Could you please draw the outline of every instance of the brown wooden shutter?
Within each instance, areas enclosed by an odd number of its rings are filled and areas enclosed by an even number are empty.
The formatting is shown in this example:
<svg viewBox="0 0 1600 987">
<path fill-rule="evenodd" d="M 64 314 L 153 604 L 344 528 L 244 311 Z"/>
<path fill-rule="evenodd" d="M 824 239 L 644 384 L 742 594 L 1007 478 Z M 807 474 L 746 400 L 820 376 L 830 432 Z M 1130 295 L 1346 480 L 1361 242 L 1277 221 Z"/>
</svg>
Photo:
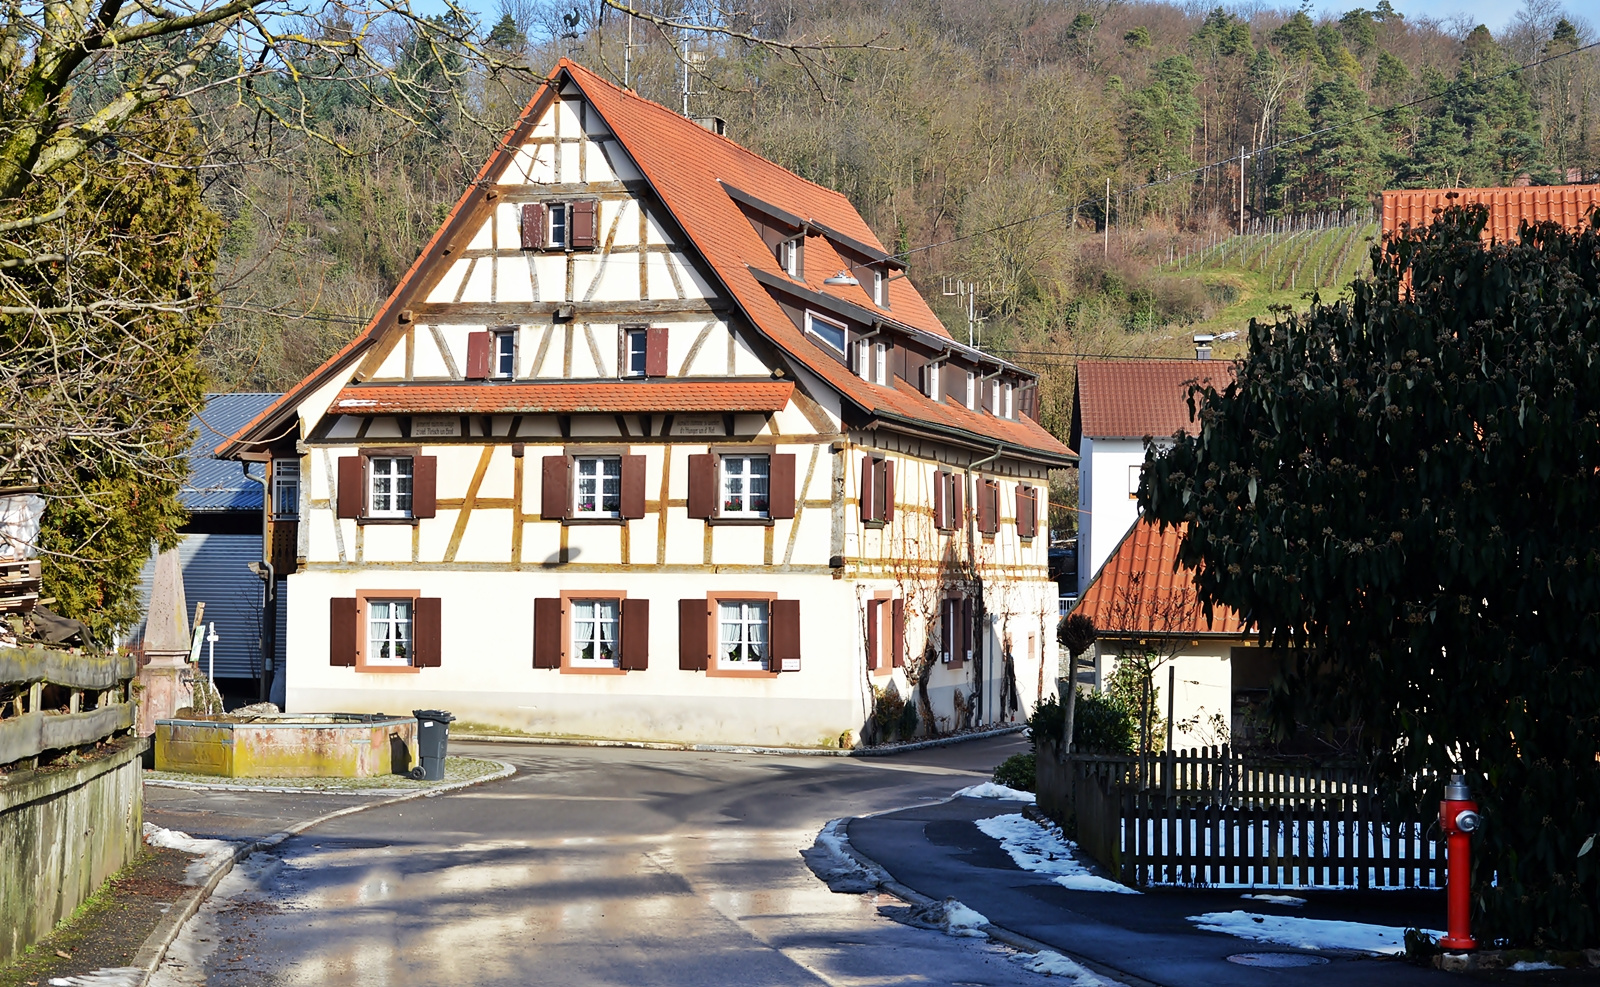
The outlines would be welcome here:
<svg viewBox="0 0 1600 987">
<path fill-rule="evenodd" d="M 437 458 L 432 456 L 418 456 L 413 458 L 412 515 L 416 518 L 432 518 L 436 516 Z"/>
<path fill-rule="evenodd" d="M 570 462 L 565 455 L 543 456 L 541 492 L 541 518 L 546 519 L 562 519 L 568 517 L 570 506 Z"/>
<path fill-rule="evenodd" d="M 965 523 L 965 483 L 963 478 L 955 474 L 951 474 L 951 494 L 952 512 L 950 516 L 952 529 L 962 527 Z"/>
<path fill-rule="evenodd" d="M 413 643 L 414 663 L 415 667 L 440 667 L 442 657 L 442 610 L 440 598 L 419 597 L 415 600 L 413 619 Z"/>
<path fill-rule="evenodd" d="M 770 617 L 771 645 L 771 658 L 769 662 L 769 671 L 800 671 L 801 644 L 800 603 L 795 600 L 774 600 L 771 605 Z"/>
<path fill-rule="evenodd" d="M 881 517 L 887 523 L 893 521 L 895 505 L 895 465 L 893 461 L 885 459 L 882 466 L 882 508 Z"/>
<path fill-rule="evenodd" d="M 472 380 L 487 380 L 490 375 L 490 362 L 491 334 L 486 331 L 475 331 L 468 333 L 467 341 L 466 378 Z"/>
<path fill-rule="evenodd" d="M 623 599 L 621 604 L 620 655 L 619 667 L 628 670 L 646 670 L 648 662 L 649 622 L 649 601 L 645 599 Z"/>
<path fill-rule="evenodd" d="M 794 454 L 776 454 L 771 456 L 769 476 L 769 516 L 774 519 L 793 519 L 796 513 L 796 458 Z"/>
<path fill-rule="evenodd" d="M 962 599 L 960 611 L 961 616 L 960 635 L 958 643 L 959 653 L 956 657 L 960 660 L 967 660 L 974 652 L 974 637 L 973 604 L 970 599 Z"/>
<path fill-rule="evenodd" d="M 668 329 L 664 327 L 651 327 L 646 330 L 646 358 L 645 375 L 651 377 L 664 377 L 668 375 Z"/>
<path fill-rule="evenodd" d="M 995 521 L 991 505 L 990 488 L 990 481 L 986 479 L 978 479 L 976 492 L 977 526 L 980 533 L 993 534 Z"/>
<path fill-rule="evenodd" d="M 521 249 L 526 250 L 537 250 L 545 247 L 546 225 L 546 206 L 541 203 L 529 203 L 522 206 Z"/>
<path fill-rule="evenodd" d="M 598 212 L 598 202 L 594 200 L 579 200 L 570 204 L 569 210 L 570 234 L 569 239 L 571 247 L 575 250 L 594 250 L 597 242 Z"/>
<path fill-rule="evenodd" d="M 710 615 L 707 600 L 703 598 L 681 599 L 679 605 L 679 666 L 681 670 L 704 671 L 708 668 L 710 647 L 708 636 Z"/>
<path fill-rule="evenodd" d="M 642 455 L 626 455 L 621 457 L 621 467 L 620 482 L 621 486 L 620 517 L 627 519 L 636 519 L 645 517 L 646 495 L 645 491 L 646 457 Z"/>
<path fill-rule="evenodd" d="M 353 598 L 330 598 L 330 666 L 352 666 L 356 665 L 359 635 L 357 600 Z"/>
<path fill-rule="evenodd" d="M 561 599 L 557 598 L 535 598 L 534 603 L 534 640 L 533 667 L 537 669 L 552 669 L 561 667 L 562 615 Z"/>
<path fill-rule="evenodd" d="M 952 527 L 949 523 L 947 515 L 947 500 L 948 474 L 943 471 L 936 471 L 934 480 L 933 499 L 933 514 L 936 528 L 942 530 Z"/>
<path fill-rule="evenodd" d="M 865 646 L 867 666 L 869 670 L 879 669 L 881 660 L 880 651 L 879 626 L 881 614 L 880 606 L 882 601 L 876 599 L 866 600 Z"/>
<path fill-rule="evenodd" d="M 716 509 L 717 463 L 718 457 L 713 454 L 695 454 L 689 456 L 687 511 L 689 517 L 709 519 L 715 515 Z"/>
<path fill-rule="evenodd" d="M 990 522 L 989 533 L 994 533 L 998 531 L 999 523 L 999 481 L 989 480 L 985 488 Z"/>
<path fill-rule="evenodd" d="M 358 518 L 362 516 L 365 499 L 364 479 L 365 465 L 364 457 L 358 456 L 339 457 L 337 472 L 337 514 L 339 518 Z"/>
<path fill-rule="evenodd" d="M 904 599 L 897 598 L 891 601 L 891 658 L 893 667 L 903 667 L 905 663 L 905 612 Z"/>
<path fill-rule="evenodd" d="M 860 497 L 859 508 L 862 522 L 870 522 L 881 520 L 881 515 L 879 510 L 877 462 L 870 456 L 863 456 L 861 464 Z"/>
<path fill-rule="evenodd" d="M 940 609 L 941 629 L 941 660 L 947 663 L 951 661 L 954 656 L 954 644 L 955 632 L 954 621 L 955 613 L 953 605 L 954 601 L 947 599 L 942 601 Z"/>
</svg>

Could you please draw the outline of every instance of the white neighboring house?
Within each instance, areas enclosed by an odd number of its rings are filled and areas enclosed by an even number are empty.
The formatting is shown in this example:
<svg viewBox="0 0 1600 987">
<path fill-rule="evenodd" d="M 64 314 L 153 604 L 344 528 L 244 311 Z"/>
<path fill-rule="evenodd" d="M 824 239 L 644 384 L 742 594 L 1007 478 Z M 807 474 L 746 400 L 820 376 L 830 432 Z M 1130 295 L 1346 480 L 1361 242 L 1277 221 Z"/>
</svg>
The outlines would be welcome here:
<svg viewBox="0 0 1600 987">
<path fill-rule="evenodd" d="M 549 736 L 831 747 L 858 741 L 879 688 L 907 693 L 920 664 L 931 713 L 942 729 L 1016 721 L 1055 686 L 1057 607 L 1043 533 L 1048 469 L 1072 466 L 1073 452 L 1038 425 L 1035 375 L 955 341 L 847 200 L 563 59 L 363 334 L 222 445 L 219 455 L 267 463 L 304 483 L 296 514 L 273 516 L 273 539 L 295 543 L 288 621 L 287 708 L 292 711 L 448 709 L 462 719 Z"/>
<path fill-rule="evenodd" d="M 1233 367 L 1230 362 L 1203 360 L 1133 359 L 1081 361 L 1077 366 L 1070 445 L 1079 452 L 1079 494 L 1078 591 L 1080 596 L 1138 518 L 1136 497 L 1145 456 L 1145 442 L 1148 437 L 1161 446 L 1170 445 L 1172 436 L 1180 431 L 1196 434 L 1187 404 L 1190 383 L 1210 383 L 1219 389 L 1232 379 Z"/>
</svg>

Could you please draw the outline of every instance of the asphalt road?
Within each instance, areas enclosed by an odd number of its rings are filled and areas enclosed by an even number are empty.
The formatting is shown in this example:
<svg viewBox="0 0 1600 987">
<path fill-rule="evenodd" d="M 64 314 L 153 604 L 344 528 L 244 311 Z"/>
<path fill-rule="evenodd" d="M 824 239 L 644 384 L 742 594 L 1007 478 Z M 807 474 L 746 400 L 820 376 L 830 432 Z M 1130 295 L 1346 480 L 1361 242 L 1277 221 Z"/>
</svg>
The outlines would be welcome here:
<svg viewBox="0 0 1600 987">
<path fill-rule="evenodd" d="M 887 758 L 860 759 L 691 753 L 605 748 L 459 746 L 516 764 L 517 776 L 454 793 L 382 806 L 327 822 L 236 869 L 186 928 L 153 983 L 160 985 L 555 985 L 1060 984 L 1025 970 L 1022 956 L 981 939 L 961 938 L 892 921 L 878 909 L 903 912 L 892 899 L 829 892 L 798 856 L 828 820 L 930 802 L 986 778 L 995 763 L 1026 745 L 1011 736 Z M 237 838 L 281 829 L 294 796 L 249 793 L 218 796 L 149 788 L 146 815 L 158 824 L 198 834 Z M 292 811 L 313 811 L 354 802 L 304 798 Z"/>
</svg>

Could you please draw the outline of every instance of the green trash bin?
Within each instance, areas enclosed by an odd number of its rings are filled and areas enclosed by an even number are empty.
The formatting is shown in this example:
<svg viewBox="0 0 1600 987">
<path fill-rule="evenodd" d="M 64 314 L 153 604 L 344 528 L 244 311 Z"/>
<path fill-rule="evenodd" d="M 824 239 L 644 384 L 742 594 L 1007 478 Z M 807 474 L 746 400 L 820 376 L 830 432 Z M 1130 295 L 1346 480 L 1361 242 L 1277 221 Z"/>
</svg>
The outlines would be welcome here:
<svg viewBox="0 0 1600 987">
<path fill-rule="evenodd" d="M 450 712 L 439 710 L 412 710 L 417 720 L 418 765 L 411 770 L 411 778 L 422 780 L 443 780 L 445 771 L 445 759 L 447 755 L 448 725 L 456 719 Z"/>
</svg>

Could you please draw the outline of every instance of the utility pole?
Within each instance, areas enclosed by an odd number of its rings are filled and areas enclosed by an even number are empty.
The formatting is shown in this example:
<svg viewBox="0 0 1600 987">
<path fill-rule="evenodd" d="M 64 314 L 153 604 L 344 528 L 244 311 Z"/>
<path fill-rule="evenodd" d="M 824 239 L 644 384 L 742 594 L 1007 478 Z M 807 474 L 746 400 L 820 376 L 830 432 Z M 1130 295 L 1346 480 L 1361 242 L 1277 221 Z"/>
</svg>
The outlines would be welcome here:
<svg viewBox="0 0 1600 987">
<path fill-rule="evenodd" d="M 1103 252 L 1103 257 L 1109 258 L 1109 235 L 1111 219 L 1110 206 L 1110 191 L 1111 181 L 1108 175 L 1106 181 L 1104 215 Z"/>
<path fill-rule="evenodd" d="M 1243 237 L 1245 218 L 1245 195 L 1246 189 L 1245 166 L 1246 159 L 1244 146 L 1240 146 L 1240 168 L 1239 191 L 1239 235 Z"/>
<path fill-rule="evenodd" d="M 631 53 L 633 45 L 633 0 L 629 0 L 629 9 L 627 18 L 626 37 L 624 48 L 624 66 L 623 83 L 625 89 L 631 89 Z"/>
</svg>

